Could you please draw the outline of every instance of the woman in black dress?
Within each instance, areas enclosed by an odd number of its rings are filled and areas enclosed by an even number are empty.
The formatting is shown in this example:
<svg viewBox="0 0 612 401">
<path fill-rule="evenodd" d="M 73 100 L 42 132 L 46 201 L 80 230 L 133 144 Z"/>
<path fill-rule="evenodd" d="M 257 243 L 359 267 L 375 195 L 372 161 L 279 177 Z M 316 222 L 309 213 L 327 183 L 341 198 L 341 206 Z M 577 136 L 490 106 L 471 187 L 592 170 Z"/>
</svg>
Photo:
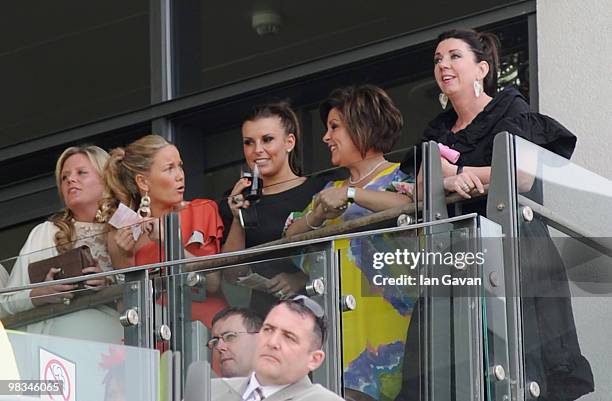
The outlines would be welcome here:
<svg viewBox="0 0 612 401">
<path fill-rule="evenodd" d="M 244 199 L 242 192 L 252 184 L 250 179 L 242 178 L 235 185 L 227 199 L 220 207 L 225 226 L 225 242 L 222 249 L 225 252 L 235 251 L 276 240 L 281 238 L 287 217 L 293 210 L 302 210 L 323 187 L 330 178 L 326 176 L 305 178 L 301 176 L 297 158 L 297 148 L 300 136 L 300 126 L 296 115 L 287 102 L 280 102 L 256 106 L 245 119 L 242 127 L 243 147 L 246 162 L 252 171 L 256 165 L 263 179 L 263 196 L 254 205 Z M 250 305 L 252 309 L 264 316 L 277 298 L 303 292 L 307 279 L 306 275 L 287 259 L 275 262 L 259 263 L 253 268 L 254 272 L 270 279 L 267 293 L 259 291 L 252 292 Z M 248 209 L 251 216 L 257 215 L 257 226 L 242 227 L 239 214 L 239 209 Z M 232 282 L 235 277 L 230 272 L 227 276 Z M 235 269 L 234 273 L 244 273 Z"/>
<path fill-rule="evenodd" d="M 461 154 L 454 165 L 442 157 L 441 163 L 446 192 L 456 192 L 467 200 L 463 206 L 463 213 L 475 212 L 486 216 L 486 198 L 471 199 L 476 192 L 484 193 L 484 187 L 490 180 L 493 141 L 496 134 L 505 130 L 567 158 L 572 155 L 576 141 L 575 136 L 552 118 L 529 111 L 529 106 L 524 97 L 514 88 L 506 88 L 497 94 L 498 53 L 499 43 L 495 35 L 467 30 L 453 30 L 439 35 L 434 56 L 434 76 L 441 90 L 440 101 L 445 110 L 448 102 L 452 106 L 435 118 L 424 131 L 423 141 L 431 140 L 447 145 Z M 521 280 L 523 320 L 525 343 L 525 372 L 527 380 L 539 382 L 542 400 L 573 400 L 593 390 L 593 378 L 589 364 L 580 351 L 572 311 L 566 272 L 562 260 L 549 237 L 546 225 L 535 218 L 531 223 L 520 227 L 522 238 L 538 239 L 539 249 L 532 249 L 532 244 L 521 243 Z M 419 399 L 420 376 L 418 336 L 425 329 L 414 319 L 407 336 L 402 389 L 396 400 Z M 541 191 L 540 183 L 536 180 L 529 191 L 537 197 Z M 548 296 L 535 296 L 546 292 Z"/>
</svg>

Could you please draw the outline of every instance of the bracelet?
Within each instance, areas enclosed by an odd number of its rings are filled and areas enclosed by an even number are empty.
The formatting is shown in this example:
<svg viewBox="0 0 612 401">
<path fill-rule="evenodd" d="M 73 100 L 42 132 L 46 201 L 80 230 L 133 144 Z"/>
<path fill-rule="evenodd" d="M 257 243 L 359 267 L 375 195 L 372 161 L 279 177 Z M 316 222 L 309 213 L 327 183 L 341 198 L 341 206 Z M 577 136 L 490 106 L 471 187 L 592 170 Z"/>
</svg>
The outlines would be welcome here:
<svg viewBox="0 0 612 401">
<path fill-rule="evenodd" d="M 320 228 L 324 226 L 325 225 L 325 221 L 323 221 L 323 223 L 318 226 L 314 226 L 310 224 L 308 220 L 308 216 L 312 213 L 312 210 L 311 210 L 307 212 L 305 216 L 305 222 L 308 227 L 312 230 L 315 230 Z"/>
<path fill-rule="evenodd" d="M 464 166 L 461 165 L 457 167 L 456 174 L 457 175 L 461 174 L 463 171 Z"/>
</svg>

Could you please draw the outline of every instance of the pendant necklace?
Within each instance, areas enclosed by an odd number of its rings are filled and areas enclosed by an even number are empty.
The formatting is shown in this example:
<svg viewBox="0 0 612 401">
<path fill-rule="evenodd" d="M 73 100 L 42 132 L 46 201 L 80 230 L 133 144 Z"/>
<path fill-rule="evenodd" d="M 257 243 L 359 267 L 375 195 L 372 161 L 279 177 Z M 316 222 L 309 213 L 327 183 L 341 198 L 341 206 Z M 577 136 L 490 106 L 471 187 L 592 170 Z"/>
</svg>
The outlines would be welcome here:
<svg viewBox="0 0 612 401">
<path fill-rule="evenodd" d="M 359 183 L 372 174 L 378 168 L 384 163 L 387 161 L 383 159 L 382 161 L 377 164 L 369 171 L 359 179 L 357 180 L 353 180 L 350 176 L 349 179 L 349 184 L 351 185 L 355 185 Z"/>
</svg>

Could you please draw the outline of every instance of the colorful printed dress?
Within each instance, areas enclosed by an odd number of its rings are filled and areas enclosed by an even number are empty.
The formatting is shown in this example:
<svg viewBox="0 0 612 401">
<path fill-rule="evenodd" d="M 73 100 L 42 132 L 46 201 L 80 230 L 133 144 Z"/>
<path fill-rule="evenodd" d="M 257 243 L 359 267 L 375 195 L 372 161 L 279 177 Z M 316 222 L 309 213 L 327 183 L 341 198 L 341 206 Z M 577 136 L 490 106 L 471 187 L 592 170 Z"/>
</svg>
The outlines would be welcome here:
<svg viewBox="0 0 612 401">
<path fill-rule="evenodd" d="M 374 274 L 393 275 L 390 271 L 396 266 L 387 266 L 380 270 L 372 269 L 373 252 L 388 252 L 404 248 L 404 237 L 400 242 L 398 234 L 386 235 L 368 236 L 345 240 L 335 241 L 335 249 L 340 250 L 341 260 L 341 287 L 343 295 L 352 294 L 357 300 L 357 310 L 342 315 L 344 387 L 365 393 L 378 400 L 384 401 L 393 400 L 400 390 L 404 344 L 412 310 L 416 296 L 408 292 L 405 287 L 377 287 L 371 284 Z M 414 180 L 399 169 L 399 164 L 392 164 L 374 177 L 362 188 L 370 190 L 411 193 Z M 341 216 L 327 221 L 325 225 L 338 224 L 371 214 L 371 211 L 353 202 Z M 345 185 L 347 181 L 332 181 L 325 188 L 338 188 Z M 307 213 L 313 206 L 312 202 L 300 215 Z M 308 270 L 308 260 L 304 260 L 302 265 L 304 269 Z"/>
</svg>

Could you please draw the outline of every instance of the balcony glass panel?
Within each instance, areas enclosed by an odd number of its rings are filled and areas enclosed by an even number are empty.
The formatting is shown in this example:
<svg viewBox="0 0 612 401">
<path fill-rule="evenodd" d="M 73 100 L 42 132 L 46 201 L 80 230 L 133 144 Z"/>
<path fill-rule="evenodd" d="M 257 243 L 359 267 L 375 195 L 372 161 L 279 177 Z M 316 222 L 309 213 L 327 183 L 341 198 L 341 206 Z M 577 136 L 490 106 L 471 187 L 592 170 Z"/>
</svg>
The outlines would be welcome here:
<svg viewBox="0 0 612 401">
<path fill-rule="evenodd" d="M 458 228 L 434 234 L 425 234 L 421 229 L 356 237 L 344 240 L 336 240 L 334 245 L 339 254 L 341 278 L 341 300 L 350 295 L 356 299 L 355 310 L 342 314 L 343 380 L 345 396 L 359 399 L 366 396 L 378 400 L 413 400 L 426 399 L 426 387 L 432 386 L 443 399 L 447 395 L 456 399 L 472 399 L 473 394 L 483 394 L 481 359 L 476 355 L 482 355 L 481 286 L 481 266 L 476 261 L 477 244 L 474 228 Z M 474 253 L 470 261 L 463 257 L 469 253 Z"/>
<path fill-rule="evenodd" d="M 184 370 L 198 369 L 213 378 L 226 377 L 230 372 L 245 368 L 234 360 L 225 360 L 217 348 L 207 349 L 207 343 L 214 334 L 218 336 L 223 333 L 211 333 L 213 317 L 227 307 L 246 307 L 263 319 L 268 312 L 279 299 L 299 294 L 306 294 L 323 307 L 329 319 L 329 339 L 324 347 L 330 366 L 325 366 L 314 372 L 313 381 L 328 385 L 328 377 L 338 377 L 331 371 L 336 352 L 331 352 L 336 343 L 334 319 L 336 315 L 330 308 L 333 289 L 328 281 L 329 253 L 324 251 L 309 252 L 297 249 L 288 251 L 295 256 L 280 257 L 254 256 L 230 256 L 171 266 L 166 276 L 154 279 L 155 325 L 167 324 L 172 327 L 172 339 L 157 344 L 162 349 L 182 350 Z M 254 349 L 258 334 L 239 334 L 251 337 L 252 345 L 249 350 Z M 226 385 L 217 380 L 212 386 L 213 392 Z M 284 282 L 291 282 L 292 290 L 286 289 Z M 197 385 L 188 381 L 184 385 L 189 388 Z M 206 386 L 206 392 L 212 387 Z M 244 331 L 251 330 L 245 326 Z"/>
<path fill-rule="evenodd" d="M 109 235 L 115 235 L 119 232 L 105 224 L 75 222 L 78 237 L 76 241 L 59 247 L 53 246 L 56 229 L 49 221 L 34 228 L 19 255 L 0 261 L 5 273 L 1 289 L 5 291 L 0 296 L 0 317 L 7 328 L 31 333 L 119 344 L 135 344 L 136 339 L 120 324 L 120 316 L 130 309 L 138 312 L 142 319 L 143 305 L 147 286 L 143 284 L 147 277 L 126 273 L 117 273 L 108 251 L 107 240 Z M 151 242 L 154 250 L 159 253 L 159 241 L 152 241 L 147 237 L 155 232 L 142 225 L 138 224 L 124 229 L 131 235 L 140 234 L 140 242 Z M 158 225 L 156 219 L 149 222 L 151 227 Z M 17 289 L 25 286 L 31 286 L 26 289 Z"/>
<path fill-rule="evenodd" d="M 91 341 L 84 341 L 68 338 L 32 334 L 10 331 L 6 334 L 16 361 L 19 375 L 21 381 L 34 381 L 45 380 L 46 384 L 61 383 L 61 391 L 46 396 L 42 391 L 43 399 L 55 399 L 74 400 L 85 399 L 93 401 L 122 400 L 159 400 L 159 385 L 160 373 L 159 352 L 155 350 L 132 347 L 119 344 L 109 344 Z M 3 349 L 3 364 L 7 365 L 9 358 L 9 350 Z M 34 399 L 40 399 L 38 394 L 26 393 Z"/>
<path fill-rule="evenodd" d="M 611 358 L 607 312 L 612 306 L 610 299 L 612 292 L 612 238 L 609 220 L 612 197 L 612 182 L 565 159 L 520 138 L 515 138 L 517 174 L 521 295 L 524 339 L 525 389 L 528 396 L 535 387 L 544 399 L 599 399 L 612 390 L 607 379 Z"/>
</svg>

